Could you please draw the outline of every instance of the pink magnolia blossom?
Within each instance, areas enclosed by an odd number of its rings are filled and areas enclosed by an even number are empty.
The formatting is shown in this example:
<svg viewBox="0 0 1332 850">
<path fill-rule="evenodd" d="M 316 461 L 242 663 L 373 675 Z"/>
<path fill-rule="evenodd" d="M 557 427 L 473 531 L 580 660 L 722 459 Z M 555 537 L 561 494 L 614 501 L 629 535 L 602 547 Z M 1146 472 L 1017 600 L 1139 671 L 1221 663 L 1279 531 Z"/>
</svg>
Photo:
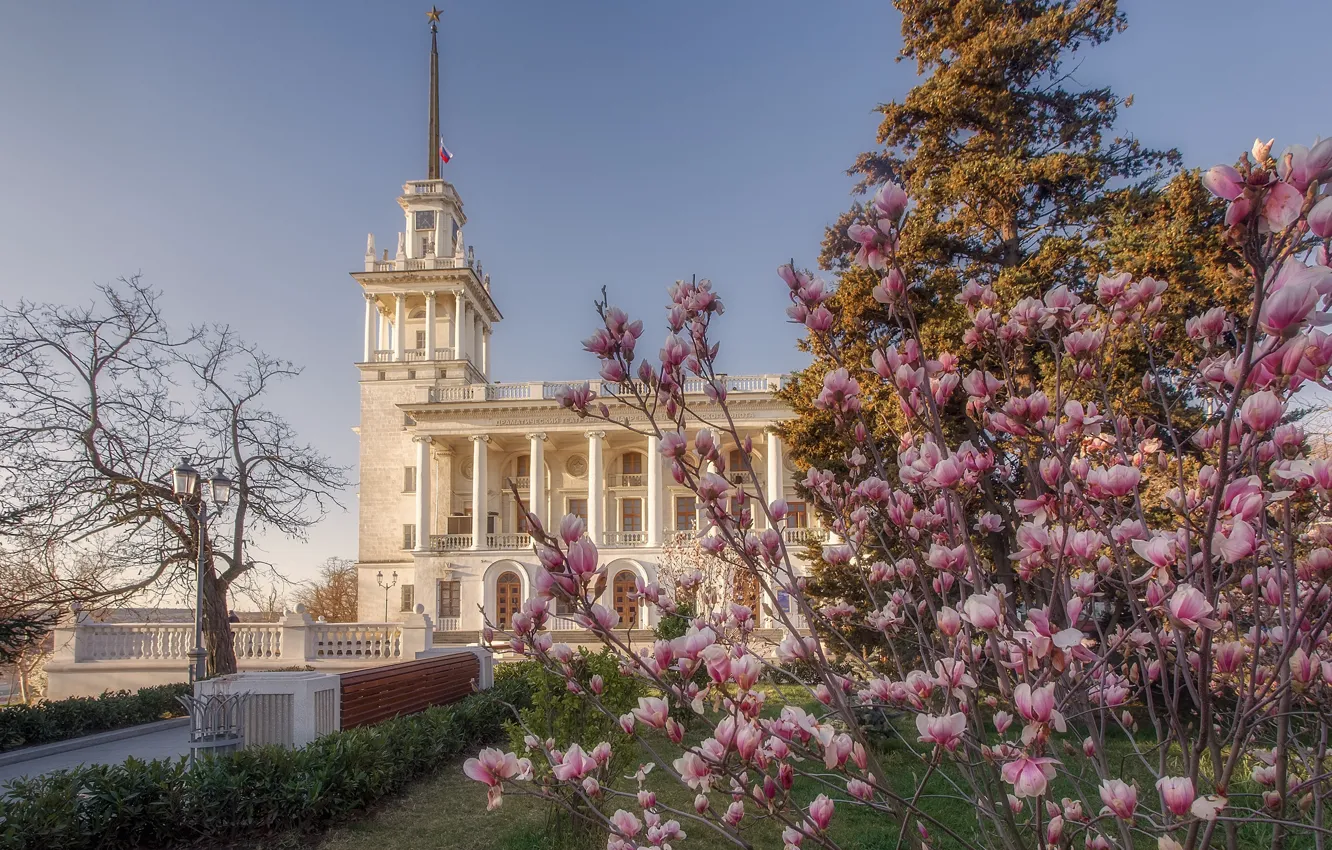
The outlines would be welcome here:
<svg viewBox="0 0 1332 850">
<path fill-rule="evenodd" d="M 811 803 L 809 809 L 810 820 L 818 830 L 827 830 L 834 812 L 834 802 L 824 794 L 819 794 Z"/>
<path fill-rule="evenodd" d="M 1099 791 L 1101 799 L 1112 813 L 1118 818 L 1125 820 L 1132 820 L 1137 806 L 1137 788 L 1118 779 L 1109 779 L 1102 782 Z"/>
<path fill-rule="evenodd" d="M 933 743 L 950 752 L 955 752 L 961 742 L 966 729 L 966 716 L 960 712 L 942 716 L 917 714 L 915 720 L 920 736 L 918 740 L 925 743 Z"/>
<path fill-rule="evenodd" d="M 1167 606 L 1173 620 L 1186 628 L 1193 629 L 1200 628 L 1215 629 L 1221 625 L 1209 616 L 1214 611 L 1214 607 L 1206 599 L 1202 592 L 1190 585 L 1180 585 L 1171 596 Z"/>
<path fill-rule="evenodd" d="M 963 601 L 963 615 L 975 628 L 988 631 L 998 628 L 1001 622 L 1002 612 L 1001 602 L 992 592 L 972 594 Z"/>
<path fill-rule="evenodd" d="M 633 709 L 631 713 L 637 720 L 653 728 L 658 729 L 664 728 L 667 719 L 669 715 L 669 705 L 666 700 L 656 697 L 639 697 L 638 702 L 638 707 Z"/>
<path fill-rule="evenodd" d="M 1162 798 L 1165 809 L 1180 817 L 1189 813 L 1196 796 L 1192 780 L 1187 777 L 1163 777 L 1157 780 L 1156 786 Z"/>
<path fill-rule="evenodd" d="M 565 781 L 573 779 L 581 779 L 598 768 L 598 763 L 579 746 L 575 743 L 563 754 L 562 758 L 553 768 L 553 773 L 556 778 Z"/>
<path fill-rule="evenodd" d="M 1048 757 L 1033 758 L 1026 755 L 1002 765 L 1001 774 L 1003 780 L 1014 786 L 1014 795 L 1019 798 L 1043 796 L 1048 786 L 1048 781 L 1054 778 L 1055 772 L 1053 765 L 1058 763 L 1056 759 Z"/>
<path fill-rule="evenodd" d="M 1328 195 L 1319 200 L 1307 214 L 1307 220 L 1311 233 L 1316 237 L 1322 239 L 1332 238 L 1332 195 Z"/>
<path fill-rule="evenodd" d="M 1203 174 L 1202 181 L 1205 188 L 1214 195 L 1225 200 L 1236 200 L 1244 190 L 1244 179 L 1233 167 L 1226 165 L 1216 165 Z"/>
</svg>

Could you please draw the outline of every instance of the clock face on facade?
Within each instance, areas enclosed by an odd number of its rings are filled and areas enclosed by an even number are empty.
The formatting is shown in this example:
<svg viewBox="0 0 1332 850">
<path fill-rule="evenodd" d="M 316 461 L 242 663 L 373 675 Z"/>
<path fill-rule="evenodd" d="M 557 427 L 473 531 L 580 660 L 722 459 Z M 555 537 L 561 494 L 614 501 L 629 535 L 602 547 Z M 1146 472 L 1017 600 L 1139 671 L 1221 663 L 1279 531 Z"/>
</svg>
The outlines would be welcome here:
<svg viewBox="0 0 1332 850">
<path fill-rule="evenodd" d="M 435 211 L 417 211 L 415 214 L 415 230 L 433 230 L 435 227 Z"/>
</svg>

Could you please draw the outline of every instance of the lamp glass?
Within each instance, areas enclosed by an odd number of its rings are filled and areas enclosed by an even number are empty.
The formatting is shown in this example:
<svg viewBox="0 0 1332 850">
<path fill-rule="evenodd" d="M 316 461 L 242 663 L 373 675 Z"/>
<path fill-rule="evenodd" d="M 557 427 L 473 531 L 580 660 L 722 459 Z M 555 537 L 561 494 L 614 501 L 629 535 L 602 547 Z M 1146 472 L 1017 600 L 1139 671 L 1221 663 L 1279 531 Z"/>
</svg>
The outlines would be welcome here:
<svg viewBox="0 0 1332 850">
<path fill-rule="evenodd" d="M 186 459 L 182 458 L 178 464 L 171 471 L 173 493 L 178 496 L 187 496 L 193 494 L 197 485 L 199 477 L 198 472 L 189 465 Z"/>
<path fill-rule="evenodd" d="M 217 506 L 223 506 L 229 501 L 233 487 L 233 482 L 225 476 L 220 468 L 215 468 L 209 480 L 212 499 Z"/>
</svg>

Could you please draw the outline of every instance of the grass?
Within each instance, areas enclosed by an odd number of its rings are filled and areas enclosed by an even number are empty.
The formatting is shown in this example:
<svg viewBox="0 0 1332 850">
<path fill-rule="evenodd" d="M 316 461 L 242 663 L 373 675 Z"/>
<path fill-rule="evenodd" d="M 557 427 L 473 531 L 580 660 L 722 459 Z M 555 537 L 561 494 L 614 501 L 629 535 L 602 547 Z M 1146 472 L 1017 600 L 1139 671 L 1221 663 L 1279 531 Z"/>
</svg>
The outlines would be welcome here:
<svg viewBox="0 0 1332 850">
<path fill-rule="evenodd" d="M 506 794 L 502 807 L 487 813 L 485 787 L 463 777 L 460 760 L 441 767 L 438 773 L 364 819 L 334 829 L 314 842 L 320 850 L 454 850 L 570 850 L 604 846 L 604 838 L 561 840 L 553 831 L 547 802 L 516 794 Z M 952 762 L 947 761 L 920 785 L 928 770 L 901 740 L 914 741 L 917 733 L 909 717 L 895 721 L 898 736 L 884 736 L 878 755 L 886 780 L 905 797 L 920 789 L 920 808 L 966 839 L 977 833 L 976 807 L 959 798 L 959 789 L 966 787 Z M 866 806 L 839 802 L 830 830 L 832 839 L 848 850 L 887 850 L 898 847 L 899 822 Z M 1133 757 L 1127 740 L 1109 741 L 1111 763 L 1122 765 L 1124 779 L 1137 782 L 1141 800 L 1155 793 L 1148 771 Z M 743 837 L 757 848 L 781 847 L 779 824 L 757 818 L 757 804 L 747 798 Z M 691 811 L 694 794 L 658 771 L 649 774 L 647 786 L 657 792 L 660 805 Z M 719 850 L 736 846 L 709 828 L 681 820 L 689 838 L 680 845 L 700 850 Z M 792 795 L 802 806 L 822 791 L 845 800 L 845 792 L 833 792 L 812 779 L 799 778 Z M 1265 846 L 1271 835 L 1263 825 L 1255 823 L 1240 827 L 1241 846 L 1255 848 Z M 1073 795 L 1072 783 L 1061 774 L 1052 784 L 1052 799 Z M 949 850 L 959 846 L 940 829 L 932 826 L 932 847 Z M 781 709 L 783 694 L 773 694 L 764 713 L 773 716 Z M 651 738 L 653 747 L 663 754 L 674 749 L 662 737 Z M 1141 834 L 1135 844 L 1145 850 L 1155 850 L 1156 840 Z M 619 807 L 641 814 L 631 799 L 607 807 L 609 812 Z M 685 742 L 694 744 L 703 735 L 700 723 Z M 634 782 L 626 778 L 615 785 L 620 790 L 634 791 Z M 1311 843 L 1293 835 L 1292 848 L 1304 848 Z M 727 804 L 721 795 L 713 795 L 713 806 Z M 1093 789 L 1091 815 L 1100 807 Z"/>
</svg>

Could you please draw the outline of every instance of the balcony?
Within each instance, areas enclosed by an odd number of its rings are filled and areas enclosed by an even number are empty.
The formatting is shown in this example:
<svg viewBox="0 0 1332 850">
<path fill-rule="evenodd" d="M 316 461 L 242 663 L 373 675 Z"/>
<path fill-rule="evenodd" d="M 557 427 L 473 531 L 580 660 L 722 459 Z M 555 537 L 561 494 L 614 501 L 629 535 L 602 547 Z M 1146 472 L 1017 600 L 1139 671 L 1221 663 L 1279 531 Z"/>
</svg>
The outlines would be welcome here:
<svg viewBox="0 0 1332 850">
<path fill-rule="evenodd" d="M 456 257 L 427 257 L 423 258 L 383 260 L 367 260 L 365 270 L 369 272 L 382 272 L 451 269 L 460 269 L 470 267 L 465 259 Z"/>
<path fill-rule="evenodd" d="M 472 534 L 446 534 L 444 535 L 431 535 L 430 540 L 430 551 L 450 551 L 470 549 L 472 545 Z"/>
<path fill-rule="evenodd" d="M 645 531 L 605 531 L 603 535 L 603 544 L 608 546 L 629 547 L 642 546 L 646 544 L 647 536 Z"/>
<path fill-rule="evenodd" d="M 821 528 L 799 527 L 787 527 L 782 531 L 784 542 L 791 544 L 801 544 L 822 543 L 826 538 L 826 531 Z"/>
<path fill-rule="evenodd" d="M 622 474 L 610 476 L 610 486 L 614 488 L 636 488 L 646 486 L 646 475 L 639 473 L 633 473 L 631 474 Z"/>
<path fill-rule="evenodd" d="M 479 384 L 459 387 L 442 387 L 431 390 L 429 403 L 467 402 L 516 399 L 555 400 L 562 390 L 582 386 L 582 382 L 537 382 Z M 756 375 L 719 378 L 719 382 L 729 395 L 750 393 L 769 394 L 786 385 L 785 375 Z M 608 397 L 614 394 L 632 394 L 631 382 L 620 384 L 595 380 L 588 382 L 594 395 Z M 702 379 L 692 378 L 685 381 L 686 394 L 704 394 L 707 382 Z M 641 383 L 637 389 L 645 391 Z"/>
<path fill-rule="evenodd" d="M 439 361 L 450 361 L 454 359 L 454 350 L 450 348 L 435 348 L 433 358 L 427 357 L 427 349 L 422 348 L 404 349 L 402 362 L 425 362 L 430 360 Z M 395 352 L 392 348 L 373 351 L 372 362 L 383 363 L 400 362 L 395 359 Z"/>
<path fill-rule="evenodd" d="M 530 489 L 531 476 L 525 475 L 520 476 L 511 476 L 508 480 L 511 484 L 521 492 Z"/>
<path fill-rule="evenodd" d="M 499 533 L 484 535 L 484 549 L 497 550 L 517 550 L 530 549 L 532 545 L 531 536 L 525 533 Z M 438 552 L 467 550 L 472 548 L 473 534 L 459 534 L 431 535 L 429 551 Z"/>
</svg>

